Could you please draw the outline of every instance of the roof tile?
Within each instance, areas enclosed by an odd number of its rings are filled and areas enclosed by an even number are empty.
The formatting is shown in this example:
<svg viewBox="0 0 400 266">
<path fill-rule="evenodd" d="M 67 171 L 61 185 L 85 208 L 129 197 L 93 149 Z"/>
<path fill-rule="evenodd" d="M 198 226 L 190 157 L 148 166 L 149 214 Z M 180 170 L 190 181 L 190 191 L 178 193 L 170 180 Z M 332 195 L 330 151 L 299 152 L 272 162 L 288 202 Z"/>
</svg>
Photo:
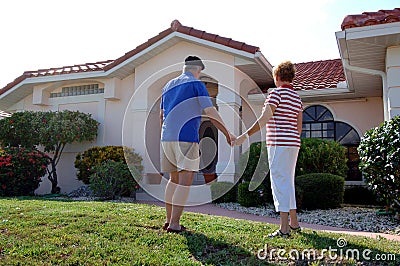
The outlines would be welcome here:
<svg viewBox="0 0 400 266">
<path fill-rule="evenodd" d="M 397 22 L 400 22 L 400 8 L 396 8 L 392 10 L 380 10 L 376 12 L 364 12 L 361 14 L 353 15 L 349 15 L 345 17 L 341 25 L 341 29 L 344 30 L 350 28 L 367 26 L 381 24 Z"/>
</svg>

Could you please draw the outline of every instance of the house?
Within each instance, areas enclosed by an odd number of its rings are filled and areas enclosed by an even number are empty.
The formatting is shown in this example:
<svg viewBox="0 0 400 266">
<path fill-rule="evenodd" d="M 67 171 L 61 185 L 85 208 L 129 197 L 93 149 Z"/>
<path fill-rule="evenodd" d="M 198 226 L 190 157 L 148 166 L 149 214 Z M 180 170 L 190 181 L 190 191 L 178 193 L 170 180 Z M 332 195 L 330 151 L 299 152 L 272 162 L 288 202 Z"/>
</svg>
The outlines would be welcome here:
<svg viewBox="0 0 400 266">
<path fill-rule="evenodd" d="M 271 65 L 258 47 L 185 26 L 175 19 L 169 28 L 115 60 L 31 71 L 25 73 L 0 90 L 0 109 L 10 113 L 27 110 L 53 111 L 69 109 L 90 113 L 100 124 L 98 137 L 96 143 L 74 144 L 68 146 L 58 168 L 59 185 L 64 193 L 83 185 L 76 178 L 76 171 L 73 165 L 76 154 L 94 145 L 125 145 L 133 148 L 142 155 L 145 172 L 142 186 L 156 198 L 161 197 L 165 179 L 160 180 L 159 167 L 160 142 L 159 107 L 162 86 L 170 79 L 181 73 L 184 59 L 187 55 L 197 55 L 205 61 L 206 67 L 201 78 L 227 126 L 235 134 L 240 134 L 244 128 L 250 126 L 260 113 L 268 89 L 274 87 Z M 293 84 L 298 90 L 304 104 L 303 137 L 317 137 L 337 140 L 347 147 L 350 167 L 347 184 L 362 184 L 362 178 L 357 168 L 358 156 L 356 148 L 365 131 L 400 113 L 400 9 L 393 9 L 347 16 L 342 23 L 342 31 L 336 33 L 341 58 L 295 64 L 298 71 Z M 224 138 L 207 119 L 203 119 L 200 130 L 200 134 L 211 157 L 203 158 L 203 166 L 216 171 L 219 181 L 234 182 L 240 153 L 248 148 L 248 144 L 233 148 L 227 145 Z M 191 200 L 209 193 L 208 186 L 199 186 L 199 190 L 191 190 Z M 50 190 L 50 183 L 44 180 L 37 192 L 47 194 Z M 263 140 L 265 131 L 251 137 L 250 142 Z M 199 185 L 204 181 L 200 172 L 194 182 Z"/>
</svg>

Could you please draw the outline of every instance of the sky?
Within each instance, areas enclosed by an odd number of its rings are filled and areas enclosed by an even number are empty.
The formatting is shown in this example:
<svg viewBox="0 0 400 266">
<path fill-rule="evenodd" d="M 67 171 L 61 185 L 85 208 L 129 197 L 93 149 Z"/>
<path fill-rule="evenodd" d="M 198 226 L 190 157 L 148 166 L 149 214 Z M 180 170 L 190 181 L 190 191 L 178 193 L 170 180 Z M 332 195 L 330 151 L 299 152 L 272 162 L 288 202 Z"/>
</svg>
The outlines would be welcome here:
<svg viewBox="0 0 400 266">
<path fill-rule="evenodd" d="M 259 47 L 267 60 L 274 66 L 285 59 L 296 63 L 340 58 L 335 33 L 341 30 L 340 26 L 346 15 L 378 10 L 400 8 L 400 0 L 288 0 L 284 1 L 258 0 L 253 1 L 215 0 L 184 1 L 178 0 L 167 1 L 139 0 L 14 0 L 0 2 L 0 89 L 27 71 L 95 62 L 112 59 L 116 59 L 169 27 L 173 20 L 177 19 L 184 25 Z"/>
</svg>

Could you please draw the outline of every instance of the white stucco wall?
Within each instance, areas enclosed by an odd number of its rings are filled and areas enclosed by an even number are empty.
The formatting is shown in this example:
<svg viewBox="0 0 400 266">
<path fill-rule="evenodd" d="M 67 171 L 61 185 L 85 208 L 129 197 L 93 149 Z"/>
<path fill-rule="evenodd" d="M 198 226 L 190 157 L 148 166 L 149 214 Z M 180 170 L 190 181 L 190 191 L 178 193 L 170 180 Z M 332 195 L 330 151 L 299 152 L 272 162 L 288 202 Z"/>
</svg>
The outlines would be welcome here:
<svg viewBox="0 0 400 266">
<path fill-rule="evenodd" d="M 304 104 L 304 108 L 313 105 L 322 105 L 328 108 L 332 113 L 334 117 L 335 121 L 340 121 L 345 122 L 352 126 L 360 135 L 361 138 L 365 132 L 370 129 L 379 125 L 384 120 L 383 115 L 383 105 L 381 97 L 370 97 L 372 98 L 355 99 L 332 101 L 323 102 L 319 101 L 313 102 L 308 102 Z"/>
</svg>

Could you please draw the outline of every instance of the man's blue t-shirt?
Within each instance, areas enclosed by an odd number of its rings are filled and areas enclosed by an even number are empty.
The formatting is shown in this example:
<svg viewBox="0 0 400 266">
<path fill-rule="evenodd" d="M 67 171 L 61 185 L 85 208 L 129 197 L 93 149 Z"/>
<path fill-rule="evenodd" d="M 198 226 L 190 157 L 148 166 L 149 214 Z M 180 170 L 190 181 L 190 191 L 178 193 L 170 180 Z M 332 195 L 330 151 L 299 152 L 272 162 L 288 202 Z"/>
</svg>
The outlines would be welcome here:
<svg viewBox="0 0 400 266">
<path fill-rule="evenodd" d="M 164 114 L 161 135 L 161 141 L 199 142 L 199 130 L 201 119 L 202 109 L 213 106 L 206 88 L 204 84 L 193 76 L 191 72 L 186 72 L 178 77 L 168 82 L 163 89 L 160 108 L 164 110 Z"/>
</svg>

